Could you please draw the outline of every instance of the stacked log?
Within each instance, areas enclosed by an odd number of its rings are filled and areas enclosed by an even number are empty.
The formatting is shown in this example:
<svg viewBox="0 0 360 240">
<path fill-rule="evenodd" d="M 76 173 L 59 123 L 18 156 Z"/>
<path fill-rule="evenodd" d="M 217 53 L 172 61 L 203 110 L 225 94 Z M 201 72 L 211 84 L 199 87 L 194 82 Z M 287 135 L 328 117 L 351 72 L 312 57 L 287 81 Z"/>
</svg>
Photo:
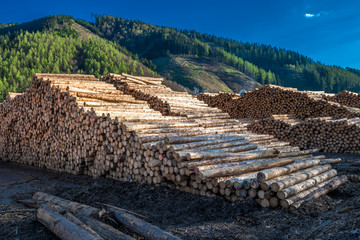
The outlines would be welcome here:
<svg viewBox="0 0 360 240">
<path fill-rule="evenodd" d="M 8 97 L 11 99 L 15 98 L 17 96 L 21 95 L 22 93 L 8 92 Z"/>
<path fill-rule="evenodd" d="M 262 207 L 275 207 L 279 205 L 285 208 L 296 209 L 304 202 L 323 195 L 343 184 L 348 180 L 345 176 L 336 176 L 336 170 L 332 169 L 330 165 L 328 164 L 313 166 L 310 161 L 304 162 L 300 161 L 289 166 L 266 170 L 258 173 L 257 178 L 260 182 L 261 190 L 258 191 L 258 201 Z M 328 160 L 322 160 L 324 164 Z"/>
<path fill-rule="evenodd" d="M 246 121 L 231 119 L 227 113 L 223 113 L 186 94 L 173 92 L 167 93 L 168 89 L 161 86 L 161 80 L 150 78 L 121 75 L 109 75 L 101 81 L 90 75 L 44 74 L 36 74 L 30 87 L 24 94 L 4 103 L 0 108 L 0 119 L 3 123 L 0 128 L 0 154 L 2 159 L 45 168 L 77 174 L 84 174 L 96 177 L 106 177 L 124 181 L 133 181 L 158 185 L 161 184 L 185 191 L 206 196 L 221 195 L 231 201 L 250 197 L 255 198 L 260 185 L 254 177 L 259 171 L 292 165 L 299 159 L 314 159 L 311 154 L 318 150 L 314 149 L 301 151 L 298 147 L 292 147 L 286 142 L 282 142 L 272 136 L 255 134 L 246 130 Z M 162 114 L 152 103 L 152 97 L 158 97 L 159 104 L 166 104 L 174 115 Z M 140 94 L 146 93 L 147 97 L 142 98 Z M 251 179 L 248 184 L 245 179 Z"/>
<path fill-rule="evenodd" d="M 256 198 L 256 194 L 260 185 L 258 180 L 254 179 L 259 169 L 281 166 L 286 166 L 293 163 L 297 159 L 303 157 L 308 160 L 314 150 L 306 151 L 301 151 L 296 147 L 288 147 L 289 143 L 279 141 L 267 135 L 259 136 L 244 132 L 243 136 L 240 135 L 215 139 L 211 139 L 209 135 L 204 142 L 204 139 L 194 138 L 169 137 L 165 139 L 164 151 L 166 156 L 176 160 L 175 169 L 162 165 L 163 175 L 168 180 L 176 180 L 175 184 L 180 186 L 180 189 L 207 196 L 212 196 L 215 194 L 221 194 L 231 201 L 235 201 L 247 197 Z M 117 87 L 139 99 L 148 101 L 151 106 L 151 98 L 156 96 L 158 100 L 168 105 L 167 111 L 195 120 L 202 126 L 210 130 L 219 124 L 224 128 L 225 126 L 241 124 L 246 125 L 247 121 L 231 121 L 228 115 L 219 114 L 214 108 L 205 108 L 202 101 L 196 101 L 187 94 L 180 96 L 172 93 L 172 89 L 154 87 L 143 84 L 130 84 L 126 81 L 121 81 L 127 77 L 125 76 L 115 79 L 108 75 L 102 79 L 112 83 Z M 290 116 L 283 115 L 276 118 L 287 119 L 289 121 L 298 122 Z M 258 145 L 256 150 L 251 151 L 251 145 L 244 140 Z M 206 122 L 201 120 L 202 117 L 207 117 Z M 242 153 L 247 147 L 250 151 Z M 179 171 L 180 175 L 170 173 Z M 226 153 L 219 153 L 219 148 Z M 233 94 L 233 98 L 238 98 L 239 96 Z M 183 103 L 190 102 L 191 106 Z M 190 180 L 183 175 L 190 176 Z M 156 164 L 162 164 L 159 160 Z M 250 181 L 253 185 L 250 189 Z M 227 151 L 233 154 L 226 154 Z M 198 113 L 201 108 L 201 114 Z M 319 161 L 314 164 L 320 164 Z"/>
<path fill-rule="evenodd" d="M 274 114 L 294 114 L 298 118 L 304 120 L 305 118 L 316 117 L 332 117 L 336 119 L 347 118 L 360 117 L 360 111 L 352 111 L 345 106 L 324 100 L 320 94 L 315 92 L 302 92 L 295 89 L 271 85 L 267 85 L 255 91 L 246 93 L 241 99 L 230 94 L 223 93 L 216 96 L 205 94 L 200 94 L 198 98 L 206 102 L 209 106 L 218 108 L 230 114 L 231 117 L 236 118 L 247 118 L 260 119 L 267 118 Z"/>
<path fill-rule="evenodd" d="M 287 141 L 293 146 L 297 146 L 301 149 L 306 149 L 317 148 L 324 152 L 339 153 L 360 153 L 360 118 L 344 119 L 339 119 L 335 120 L 327 118 L 310 118 L 300 122 L 288 122 L 285 120 L 270 118 L 256 121 L 249 125 L 248 124 L 248 129 L 260 134 L 266 133 L 270 134 L 283 141 Z"/>
</svg>

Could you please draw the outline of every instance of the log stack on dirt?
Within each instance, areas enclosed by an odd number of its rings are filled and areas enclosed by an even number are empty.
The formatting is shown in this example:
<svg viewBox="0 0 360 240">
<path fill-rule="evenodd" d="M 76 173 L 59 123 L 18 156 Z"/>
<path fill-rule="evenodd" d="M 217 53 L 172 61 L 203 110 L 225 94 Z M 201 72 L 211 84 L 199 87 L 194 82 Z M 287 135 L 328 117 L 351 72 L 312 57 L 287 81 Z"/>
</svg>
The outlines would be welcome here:
<svg viewBox="0 0 360 240">
<path fill-rule="evenodd" d="M 335 119 L 360 117 L 360 113 L 356 111 L 350 111 L 347 107 L 329 102 L 323 99 L 321 93 L 306 91 L 299 91 L 296 89 L 283 87 L 272 85 L 267 85 L 255 91 L 246 93 L 242 98 L 235 97 L 231 94 L 223 93 L 216 96 L 205 94 L 200 94 L 198 98 L 213 107 L 217 107 L 222 110 L 230 114 L 231 117 L 236 118 L 245 118 L 260 119 L 267 118 L 274 114 L 294 114 L 296 118 L 303 119 L 311 117 L 332 117 Z"/>
<path fill-rule="evenodd" d="M 2 159 L 70 173 L 112 178 L 123 181 L 133 181 L 158 185 L 162 184 L 185 191 L 206 196 L 222 195 L 230 201 L 247 198 L 256 198 L 261 182 L 257 178 L 258 173 L 265 170 L 291 167 L 295 164 L 315 160 L 312 156 L 318 149 L 301 150 L 297 147 L 291 147 L 288 142 L 281 142 L 272 136 L 256 134 L 246 131 L 247 122 L 233 119 L 227 114 L 213 108 L 185 93 L 168 92 L 167 88 L 161 85 L 161 79 L 112 74 L 105 77 L 100 81 L 91 75 L 35 74 L 30 88 L 23 94 L 10 101 L 5 101 L 0 108 L 0 116 L 2 124 L 0 130 L 0 154 Z M 315 187 L 337 174 L 333 172 L 308 186 Z M 315 161 L 312 166 L 304 165 L 308 168 L 321 165 L 321 161 Z M 295 167 L 293 173 L 306 167 Z M 297 184 L 308 181 L 302 178 Z M 157 97 L 155 106 L 153 97 Z"/>
<path fill-rule="evenodd" d="M 249 125 L 248 124 L 248 129 L 256 133 L 262 134 L 266 133 L 270 134 L 283 141 L 287 141 L 293 146 L 297 146 L 301 149 L 308 149 L 317 148 L 324 152 L 339 153 L 360 153 L 360 118 L 344 119 L 339 119 L 335 120 L 330 118 L 309 118 L 304 121 L 294 120 L 292 121 L 273 118 L 264 119 L 256 121 Z"/>
</svg>

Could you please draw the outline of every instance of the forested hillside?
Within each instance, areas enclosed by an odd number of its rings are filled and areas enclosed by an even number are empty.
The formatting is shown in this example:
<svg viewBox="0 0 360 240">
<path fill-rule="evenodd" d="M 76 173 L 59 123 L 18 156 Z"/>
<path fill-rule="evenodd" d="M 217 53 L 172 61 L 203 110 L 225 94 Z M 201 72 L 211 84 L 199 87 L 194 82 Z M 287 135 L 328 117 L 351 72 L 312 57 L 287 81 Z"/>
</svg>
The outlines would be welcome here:
<svg viewBox="0 0 360 240">
<path fill-rule="evenodd" d="M 0 35 L 0 99 L 3 100 L 8 91 L 22 92 L 29 86 L 32 74 L 37 72 L 56 73 L 84 73 L 93 74 L 98 77 L 111 72 L 124 73 L 152 76 L 156 74 L 153 71 L 146 67 L 137 60 L 132 58 L 131 54 L 117 44 L 108 41 L 97 37 L 80 38 L 78 33 L 69 25 L 58 29 L 50 28 L 33 29 L 19 28 L 20 25 L 10 26 L 7 34 Z M 31 27 L 35 25 L 30 24 Z"/>
<path fill-rule="evenodd" d="M 134 74 L 150 76 L 161 75 L 167 78 L 164 83 L 176 90 L 184 90 L 191 91 L 195 86 L 204 91 L 211 91 L 238 92 L 241 88 L 250 89 L 269 83 L 295 87 L 300 89 L 317 90 L 324 90 L 328 92 L 339 92 L 345 89 L 356 92 L 360 92 L 360 71 L 356 69 L 327 66 L 312 60 L 296 52 L 281 49 L 267 45 L 244 43 L 192 31 L 157 26 L 138 21 L 129 20 L 105 15 L 96 17 L 96 21 L 93 23 L 63 15 L 56 15 L 20 24 L 14 23 L 0 24 L 0 100 L 3 100 L 8 91 L 22 92 L 30 85 L 30 76 L 36 72 L 61 73 L 84 73 L 93 74 L 98 77 L 109 72 Z"/>
<path fill-rule="evenodd" d="M 357 92 L 360 92 L 360 78 L 358 72 L 350 69 L 345 69 L 334 66 L 328 66 L 324 65 L 296 52 L 278 48 L 268 45 L 244 43 L 207 34 L 202 34 L 195 31 L 181 30 L 165 27 L 156 26 L 139 21 L 126 20 L 121 18 L 104 15 L 96 17 L 96 21 L 93 26 L 104 37 L 116 41 L 126 48 L 142 57 L 152 60 L 162 57 L 168 54 L 179 55 L 186 55 L 198 57 L 205 57 L 218 62 L 228 65 L 237 69 L 262 84 L 271 83 L 311 90 L 323 90 L 327 92 L 338 92 L 346 89 Z"/>
<path fill-rule="evenodd" d="M 204 57 L 235 68 L 261 83 L 270 83 L 277 84 L 278 82 L 273 73 L 260 68 L 248 61 L 244 60 L 240 57 L 226 51 L 222 48 L 213 46 L 187 34 L 186 31 L 179 31 L 175 29 L 166 27 L 161 27 L 144 23 L 139 21 L 132 21 L 105 15 L 96 17 L 95 27 L 101 32 L 101 36 L 114 41 L 125 47 L 130 51 L 139 55 L 139 57 L 151 60 L 166 56 L 167 54 L 180 55 L 187 55 L 197 57 Z"/>
</svg>

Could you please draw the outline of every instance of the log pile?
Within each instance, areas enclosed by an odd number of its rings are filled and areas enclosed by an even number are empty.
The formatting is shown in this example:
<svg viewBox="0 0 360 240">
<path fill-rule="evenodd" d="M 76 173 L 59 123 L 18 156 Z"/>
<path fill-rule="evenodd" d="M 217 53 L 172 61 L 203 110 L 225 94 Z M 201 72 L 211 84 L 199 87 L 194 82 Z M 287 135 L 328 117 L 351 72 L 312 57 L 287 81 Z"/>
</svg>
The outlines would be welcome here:
<svg viewBox="0 0 360 240">
<path fill-rule="evenodd" d="M 330 94 L 332 95 L 327 94 L 322 96 L 325 100 L 339 103 L 346 106 L 356 108 L 360 108 L 360 95 L 357 93 L 352 92 L 345 90 L 340 93 L 336 94 Z"/>
<path fill-rule="evenodd" d="M 300 152 L 297 147 L 288 147 L 289 143 L 279 141 L 267 135 L 259 136 L 255 136 L 245 131 L 244 138 L 252 143 L 257 143 L 259 151 L 240 153 L 236 156 L 236 152 L 242 149 L 243 140 L 235 139 L 234 140 L 228 139 L 212 141 L 199 141 L 198 143 L 196 139 L 182 138 L 166 138 L 164 148 L 167 155 L 179 162 L 176 166 L 181 171 L 185 165 L 185 173 L 195 171 L 196 175 L 190 174 L 190 185 L 183 182 L 176 183 L 181 184 L 180 189 L 203 195 L 212 196 L 214 193 L 224 195 L 228 200 L 233 201 L 248 197 L 257 198 L 256 194 L 260 182 L 255 178 L 258 171 L 262 168 L 270 168 L 292 164 L 294 160 L 303 156 L 308 160 L 311 159 L 312 150 Z M 207 126 L 199 120 L 198 123 L 211 131 L 213 124 L 225 126 L 232 125 L 236 125 L 242 122 L 245 126 L 246 121 L 231 122 L 227 115 L 215 114 L 211 111 L 217 112 L 210 108 L 206 109 L 201 101 L 196 101 L 185 94 L 179 99 L 178 95 L 172 94 L 172 90 L 165 88 L 156 88 L 142 84 L 132 84 L 125 80 L 127 76 L 118 76 L 114 77 L 107 75 L 102 80 L 113 83 L 114 85 L 135 97 L 146 96 L 141 100 L 151 101 L 151 98 L 156 96 L 162 102 L 168 104 L 168 110 L 185 117 L 194 119 L 196 121 L 204 117 L 207 117 Z M 230 156 L 224 155 L 204 154 L 194 151 L 209 151 L 221 147 L 225 150 L 228 147 L 233 147 L 227 151 L 233 152 Z M 185 179 L 185 177 L 170 175 L 170 179 Z M 162 166 L 164 176 L 169 176 L 167 168 Z M 197 117 L 193 117 L 197 112 L 200 107 L 202 113 Z M 263 151 L 271 149 L 277 151 L 269 154 Z M 187 104 L 182 104 L 185 102 L 192 102 L 192 108 Z M 213 159 L 205 160 L 200 159 L 205 157 Z M 253 182 L 253 188 L 250 187 L 250 182 Z M 240 98 L 234 94 L 233 98 Z M 227 124 L 221 123 L 219 121 L 227 122 Z M 248 184 L 242 184 L 248 180 Z M 176 101 L 172 100 L 173 95 Z"/>
<path fill-rule="evenodd" d="M 247 122 L 231 119 L 227 113 L 223 113 L 184 93 L 176 93 L 161 85 L 161 79 L 148 78 L 114 74 L 103 77 L 101 81 L 89 75 L 45 74 L 35 74 L 30 88 L 22 95 L 6 101 L 0 108 L 0 119 L 2 123 L 0 130 L 0 153 L 1 159 L 70 173 L 112 178 L 123 181 L 133 181 L 158 185 L 165 185 L 188 192 L 205 196 L 221 195 L 230 201 L 248 198 L 257 198 L 261 182 L 256 175 L 261 171 L 288 168 L 294 169 L 292 173 L 323 164 L 311 155 L 318 149 L 301 150 L 297 147 L 291 147 L 288 142 L 282 142 L 272 136 L 255 134 L 246 130 Z M 332 172 L 328 176 L 306 186 L 317 187 L 326 180 L 334 179 L 336 173 Z M 275 174 L 272 178 L 291 173 L 282 170 L 282 174 Z M 296 184 L 300 184 L 309 180 L 301 178 Z M 299 191 L 285 196 L 285 198 L 299 194 Z M 303 164 L 312 161 L 313 165 Z M 165 105 L 168 111 L 163 111 Z"/>
<path fill-rule="evenodd" d="M 241 98 L 236 97 L 231 94 L 221 93 L 216 96 L 205 94 L 200 94 L 198 98 L 202 100 L 212 107 L 216 107 L 230 114 L 231 117 L 236 118 L 245 118 L 260 119 L 267 118 L 274 114 L 294 114 L 298 118 L 303 120 L 310 117 L 332 117 L 336 119 L 347 118 L 360 117 L 360 111 L 354 110 L 353 111 L 345 106 L 324 100 L 320 92 L 303 91 L 298 91 L 297 89 L 280 87 L 281 86 L 267 85 L 259 89 L 247 93 Z"/>
<path fill-rule="evenodd" d="M 284 119 L 277 119 L 273 117 L 272 118 L 264 119 L 256 121 L 249 125 L 248 124 L 248 129 L 256 133 L 262 134 L 266 133 L 270 134 L 283 141 L 289 142 L 293 146 L 297 146 L 301 149 L 309 149 L 316 148 L 323 152 L 340 153 L 360 153 L 360 118 L 344 119 L 339 119 L 335 120 L 330 118 L 309 118 L 304 121 Z"/>
</svg>

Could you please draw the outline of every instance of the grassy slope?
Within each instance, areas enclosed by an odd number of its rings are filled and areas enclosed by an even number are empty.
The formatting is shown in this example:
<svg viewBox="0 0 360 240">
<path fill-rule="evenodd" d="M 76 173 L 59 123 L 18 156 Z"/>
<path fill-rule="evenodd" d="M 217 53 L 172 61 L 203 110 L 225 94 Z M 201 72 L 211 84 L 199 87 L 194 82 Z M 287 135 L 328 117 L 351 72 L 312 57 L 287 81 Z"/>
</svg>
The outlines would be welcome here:
<svg viewBox="0 0 360 240">
<path fill-rule="evenodd" d="M 247 90 L 260 86 L 261 85 L 241 72 L 229 66 L 204 58 L 189 56 L 170 55 L 170 56 L 159 58 L 152 61 L 157 65 L 157 69 L 160 74 L 175 81 L 192 90 L 194 86 L 203 90 L 211 92 L 238 92 L 243 88 Z"/>
</svg>

